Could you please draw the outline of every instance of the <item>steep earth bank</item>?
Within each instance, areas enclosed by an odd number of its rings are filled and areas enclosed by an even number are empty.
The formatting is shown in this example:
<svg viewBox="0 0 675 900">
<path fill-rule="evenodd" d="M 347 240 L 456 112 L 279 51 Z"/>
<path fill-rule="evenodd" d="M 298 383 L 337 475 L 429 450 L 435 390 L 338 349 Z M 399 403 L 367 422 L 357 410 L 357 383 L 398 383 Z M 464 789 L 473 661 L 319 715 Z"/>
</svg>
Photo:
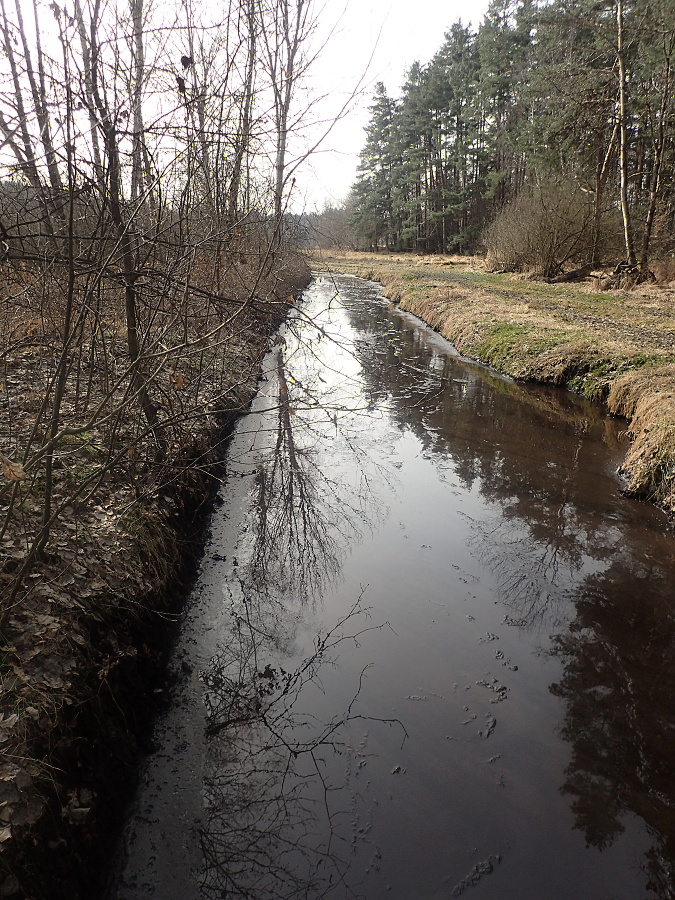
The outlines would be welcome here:
<svg viewBox="0 0 675 900">
<path fill-rule="evenodd" d="M 314 258 L 316 270 L 350 273 L 382 283 L 386 297 L 420 318 L 448 339 L 464 355 L 481 361 L 518 380 L 556 384 L 605 403 L 611 414 L 626 418 L 631 445 L 621 469 L 629 495 L 654 502 L 667 511 L 671 520 L 675 514 L 675 284 L 645 286 L 628 291 L 602 291 L 600 272 L 580 284 L 550 284 L 512 275 L 488 273 L 477 258 L 352 253 Z"/>
<path fill-rule="evenodd" d="M 39 527 L 38 480 L 23 475 L 22 467 L 3 456 L 4 503 L 19 489 L 14 515 L 6 514 L 0 540 L 0 633 L 0 898 L 43 900 L 92 900 L 100 894 L 103 874 L 134 786 L 140 755 L 150 739 L 149 722 L 173 688 L 166 682 L 164 661 L 202 542 L 206 518 L 219 484 L 219 464 L 233 423 L 254 396 L 263 358 L 296 293 L 309 282 L 309 271 L 303 259 L 294 256 L 271 284 L 253 272 L 251 284 L 237 287 L 246 300 L 239 309 L 232 340 L 219 341 L 218 371 L 231 373 L 216 406 L 208 393 L 208 368 L 201 367 L 192 410 L 186 408 L 181 440 L 170 444 L 159 465 L 132 439 L 112 465 L 94 434 L 65 436 L 56 453 L 55 506 L 62 495 L 76 497 L 52 526 L 48 544 L 34 561 L 27 558 L 30 533 Z M 30 421 L 38 387 L 32 390 L 48 336 L 30 334 L 4 355 L 4 390 L 13 422 Z M 170 372 L 176 394 L 186 386 L 191 373 Z M 123 415 L 138 418 L 137 405 L 129 404 Z M 94 485 L 84 493 L 78 483 Z"/>
</svg>

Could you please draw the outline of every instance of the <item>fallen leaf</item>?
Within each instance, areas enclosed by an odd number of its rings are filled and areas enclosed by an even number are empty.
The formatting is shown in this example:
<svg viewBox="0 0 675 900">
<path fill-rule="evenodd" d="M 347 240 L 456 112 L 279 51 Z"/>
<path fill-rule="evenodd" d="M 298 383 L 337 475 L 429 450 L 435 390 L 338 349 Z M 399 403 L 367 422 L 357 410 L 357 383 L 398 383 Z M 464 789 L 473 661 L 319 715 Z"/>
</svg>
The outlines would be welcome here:
<svg viewBox="0 0 675 900">
<path fill-rule="evenodd" d="M 0 897 L 5 898 L 14 896 L 21 892 L 21 887 L 17 877 L 13 875 L 9 875 L 0 885 Z"/>
<path fill-rule="evenodd" d="M 10 482 L 16 482 L 25 480 L 26 476 L 25 470 L 21 464 L 13 462 L 0 451 L 0 464 L 4 475 Z"/>
<path fill-rule="evenodd" d="M 82 823 L 86 818 L 90 812 L 90 808 L 77 807 L 67 808 L 66 815 L 67 819 L 74 824 Z"/>
<path fill-rule="evenodd" d="M 30 796 L 13 811 L 11 821 L 13 825 L 18 826 L 33 825 L 40 819 L 44 810 L 44 805 L 39 798 Z"/>
</svg>

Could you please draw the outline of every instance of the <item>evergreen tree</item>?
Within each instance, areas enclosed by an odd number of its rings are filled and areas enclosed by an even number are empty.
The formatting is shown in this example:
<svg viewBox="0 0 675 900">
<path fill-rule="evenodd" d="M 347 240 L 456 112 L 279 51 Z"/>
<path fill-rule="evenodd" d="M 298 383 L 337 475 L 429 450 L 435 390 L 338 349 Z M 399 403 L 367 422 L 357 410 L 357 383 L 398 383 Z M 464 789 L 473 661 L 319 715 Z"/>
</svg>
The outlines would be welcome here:
<svg viewBox="0 0 675 900">
<path fill-rule="evenodd" d="M 357 179 L 353 189 L 354 201 L 353 224 L 369 249 L 377 249 L 383 244 L 388 250 L 397 245 L 397 239 L 392 204 L 392 181 L 394 165 L 392 132 L 397 105 L 388 96 L 384 86 L 381 82 L 376 85 L 374 101 L 370 108 L 371 118 L 366 131 L 366 143 L 361 153 Z"/>
<path fill-rule="evenodd" d="M 593 211 L 578 227 L 591 228 L 587 261 L 596 264 L 608 253 L 620 256 L 607 225 L 622 217 L 626 262 L 645 276 L 655 233 L 665 247 L 675 205 L 675 107 L 673 85 L 675 77 L 675 0 L 492 0 L 477 34 L 456 22 L 428 66 L 412 65 L 398 102 L 388 97 L 382 84 L 377 87 L 355 190 L 355 221 L 364 245 L 430 252 L 468 251 L 476 248 L 482 228 L 531 184 L 530 197 L 587 197 L 562 207 Z"/>
<path fill-rule="evenodd" d="M 527 106 L 524 99 L 524 89 L 530 76 L 531 62 L 531 33 L 534 23 L 535 7 L 530 0 L 492 0 L 478 33 L 478 44 L 480 63 L 479 90 L 483 114 L 484 144 L 490 160 L 495 202 L 498 208 L 517 195 L 524 185 L 526 176 L 526 160 L 518 139 L 523 124 L 528 118 Z"/>
<path fill-rule="evenodd" d="M 480 208 L 480 201 L 486 190 L 486 157 L 482 141 L 482 115 L 475 103 L 479 73 L 479 57 L 476 41 L 470 30 L 457 22 L 445 36 L 445 42 L 430 64 L 428 80 L 430 114 L 436 125 L 438 151 L 436 169 L 436 192 L 431 218 L 439 222 L 441 231 L 437 245 L 440 251 L 457 250 L 461 252 L 470 247 L 480 225 L 476 214 Z"/>
</svg>

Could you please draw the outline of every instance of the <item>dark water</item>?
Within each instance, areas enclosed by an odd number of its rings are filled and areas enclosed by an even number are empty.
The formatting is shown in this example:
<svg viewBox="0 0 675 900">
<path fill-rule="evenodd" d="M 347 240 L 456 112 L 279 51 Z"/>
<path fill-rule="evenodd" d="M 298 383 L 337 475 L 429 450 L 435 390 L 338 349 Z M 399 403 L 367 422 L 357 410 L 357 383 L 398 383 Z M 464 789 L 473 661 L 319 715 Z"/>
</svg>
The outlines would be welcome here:
<svg viewBox="0 0 675 900">
<path fill-rule="evenodd" d="M 268 362 L 269 372 L 252 413 L 243 420 L 229 452 L 228 474 L 174 665 L 180 677 L 173 708 L 158 728 L 157 743 L 126 839 L 126 862 L 111 895 L 118 900 L 224 898 L 346 898 L 428 900 L 464 896 L 487 900 L 643 900 L 675 897 L 675 747 L 673 588 L 675 541 L 656 510 L 622 498 L 615 470 L 625 450 L 618 423 L 562 392 L 523 387 L 458 358 L 446 342 L 381 300 L 374 286 L 352 279 L 317 279 Z"/>
</svg>

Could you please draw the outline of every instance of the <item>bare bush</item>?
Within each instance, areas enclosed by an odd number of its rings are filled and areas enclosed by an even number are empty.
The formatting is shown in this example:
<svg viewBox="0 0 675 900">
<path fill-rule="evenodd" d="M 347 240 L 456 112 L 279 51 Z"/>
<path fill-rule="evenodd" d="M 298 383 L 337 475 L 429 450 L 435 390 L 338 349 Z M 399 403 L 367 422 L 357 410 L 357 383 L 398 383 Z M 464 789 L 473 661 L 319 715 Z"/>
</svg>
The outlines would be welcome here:
<svg viewBox="0 0 675 900">
<path fill-rule="evenodd" d="M 527 187 L 519 196 L 505 207 L 483 234 L 487 250 L 487 264 L 489 269 L 513 272 L 534 272 L 545 278 L 553 278 L 565 269 L 579 266 L 621 253 L 620 224 L 616 210 L 606 210 L 598 225 L 592 196 L 563 181 L 544 181 Z"/>
<path fill-rule="evenodd" d="M 657 258 L 651 262 L 651 267 L 657 282 L 660 284 L 672 284 L 675 280 L 675 257 L 670 255 Z"/>
</svg>

